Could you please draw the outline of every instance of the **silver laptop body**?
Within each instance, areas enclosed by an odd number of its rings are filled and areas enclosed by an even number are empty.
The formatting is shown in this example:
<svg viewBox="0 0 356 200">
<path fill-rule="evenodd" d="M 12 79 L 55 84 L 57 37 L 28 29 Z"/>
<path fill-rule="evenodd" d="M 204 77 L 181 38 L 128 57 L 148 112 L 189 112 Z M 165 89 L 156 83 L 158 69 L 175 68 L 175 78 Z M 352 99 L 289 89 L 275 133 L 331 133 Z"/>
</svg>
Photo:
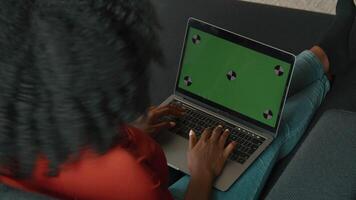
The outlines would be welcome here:
<svg viewBox="0 0 356 200">
<path fill-rule="evenodd" d="M 245 37 L 231 32 L 197 19 L 191 18 L 188 21 L 185 39 L 183 45 L 182 56 L 180 64 L 180 71 L 182 67 L 182 63 L 185 52 L 186 41 L 191 39 L 187 38 L 189 30 L 192 27 L 199 30 L 206 31 L 210 34 L 213 34 L 217 37 L 227 37 L 231 38 L 230 42 L 234 42 L 238 45 L 247 44 L 256 51 L 264 54 L 267 52 L 269 56 L 278 58 L 290 64 L 290 69 L 288 74 L 288 79 L 285 84 L 284 89 L 283 96 L 280 100 L 280 108 L 277 120 L 274 127 L 268 127 L 264 124 L 258 123 L 252 120 L 247 119 L 238 115 L 233 112 L 227 112 L 226 110 L 201 100 L 201 98 L 198 99 L 180 90 L 178 85 L 180 77 L 180 73 L 178 72 L 174 94 L 167 98 L 161 105 L 162 106 L 166 105 L 174 101 L 179 101 L 193 108 L 220 119 L 225 122 L 244 129 L 265 139 L 262 145 L 242 164 L 232 160 L 228 160 L 221 175 L 215 180 L 214 187 L 222 191 L 228 190 L 232 184 L 236 181 L 272 142 L 277 135 L 282 113 L 289 87 L 295 61 L 295 56 L 286 52 Z M 157 139 L 158 142 L 162 147 L 167 158 L 168 165 L 173 168 L 189 174 L 187 159 L 188 139 L 168 130 L 167 131 L 160 133 Z"/>
</svg>

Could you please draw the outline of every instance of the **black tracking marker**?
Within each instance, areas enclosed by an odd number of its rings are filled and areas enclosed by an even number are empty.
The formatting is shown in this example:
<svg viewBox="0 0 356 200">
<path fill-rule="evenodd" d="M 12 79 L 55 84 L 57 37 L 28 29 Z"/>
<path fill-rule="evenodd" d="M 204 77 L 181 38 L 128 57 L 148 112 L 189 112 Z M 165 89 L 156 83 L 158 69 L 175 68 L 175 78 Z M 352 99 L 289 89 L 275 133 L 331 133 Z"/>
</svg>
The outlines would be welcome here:
<svg viewBox="0 0 356 200">
<path fill-rule="evenodd" d="M 229 81 L 232 81 L 236 79 L 237 77 L 237 76 L 236 72 L 231 70 L 232 71 L 229 71 L 226 75 L 226 76 Z"/>
<path fill-rule="evenodd" d="M 263 117 L 268 120 L 272 119 L 273 118 L 273 114 L 271 110 L 267 110 L 263 113 Z"/>
<path fill-rule="evenodd" d="M 278 76 L 282 76 L 284 73 L 284 72 L 283 68 L 279 65 L 277 65 L 274 69 L 276 75 Z"/>
<path fill-rule="evenodd" d="M 200 35 L 194 35 L 192 38 L 192 40 L 193 44 L 197 44 L 196 45 L 200 43 L 201 42 L 201 38 Z"/>
<path fill-rule="evenodd" d="M 185 76 L 184 78 L 184 82 L 186 86 L 191 86 L 192 84 L 192 80 L 190 76 Z"/>
</svg>

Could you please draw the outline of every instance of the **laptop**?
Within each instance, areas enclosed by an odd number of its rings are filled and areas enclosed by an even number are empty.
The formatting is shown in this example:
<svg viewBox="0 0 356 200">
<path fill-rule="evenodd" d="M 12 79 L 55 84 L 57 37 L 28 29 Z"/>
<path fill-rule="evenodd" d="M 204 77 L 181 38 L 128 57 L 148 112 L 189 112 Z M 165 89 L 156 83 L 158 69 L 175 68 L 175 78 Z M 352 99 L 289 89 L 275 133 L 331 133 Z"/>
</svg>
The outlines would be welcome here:
<svg viewBox="0 0 356 200">
<path fill-rule="evenodd" d="M 161 106 L 172 104 L 184 108 L 187 112 L 182 118 L 174 119 L 177 123 L 176 127 L 159 135 L 157 139 L 165 153 L 169 166 L 185 173 L 189 174 L 186 155 L 188 147 L 189 132 L 192 128 L 199 137 L 205 128 L 221 125 L 231 131 L 228 141 L 237 141 L 237 146 L 227 162 L 222 173 L 215 181 L 214 187 L 225 192 L 248 168 L 271 143 L 277 136 L 279 126 L 290 83 L 296 56 L 284 51 L 226 30 L 191 17 L 188 21 L 174 93 L 163 102 Z"/>
</svg>

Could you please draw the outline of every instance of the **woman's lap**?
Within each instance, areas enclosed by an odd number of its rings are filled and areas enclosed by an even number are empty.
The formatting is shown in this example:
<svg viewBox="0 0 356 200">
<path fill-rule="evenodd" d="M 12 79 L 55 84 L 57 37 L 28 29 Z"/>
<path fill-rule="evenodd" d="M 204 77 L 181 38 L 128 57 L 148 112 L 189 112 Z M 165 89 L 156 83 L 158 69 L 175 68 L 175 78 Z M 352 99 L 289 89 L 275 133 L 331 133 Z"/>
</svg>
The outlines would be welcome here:
<svg viewBox="0 0 356 200">
<path fill-rule="evenodd" d="M 228 191 L 222 192 L 214 189 L 213 194 L 213 199 L 256 199 L 263 187 L 276 161 L 286 156 L 295 146 L 303 134 L 318 107 L 321 103 L 330 87 L 327 79 L 323 74 L 322 65 L 314 55 L 309 51 L 304 51 L 298 56 L 290 90 L 293 94 L 288 99 L 285 106 L 280 127 L 279 134 L 273 142 L 232 186 Z M 189 176 L 184 176 L 169 188 L 175 199 L 183 199 L 186 188 L 189 182 Z"/>
</svg>

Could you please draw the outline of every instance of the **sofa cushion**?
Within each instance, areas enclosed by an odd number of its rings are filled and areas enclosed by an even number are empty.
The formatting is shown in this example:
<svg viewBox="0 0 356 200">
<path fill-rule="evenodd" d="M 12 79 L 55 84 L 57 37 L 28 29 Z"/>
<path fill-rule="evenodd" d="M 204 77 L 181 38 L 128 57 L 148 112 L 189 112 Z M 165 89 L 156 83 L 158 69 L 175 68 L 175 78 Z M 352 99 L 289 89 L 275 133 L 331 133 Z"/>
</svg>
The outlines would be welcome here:
<svg viewBox="0 0 356 200">
<path fill-rule="evenodd" d="M 314 199 L 312 200 L 356 199 L 356 159 L 355 155 L 356 149 L 356 113 L 337 110 L 333 110 L 325 113 L 306 139 L 296 154 L 274 186 L 266 198 L 269 200 L 277 200 L 282 199 L 297 200 Z"/>
</svg>

